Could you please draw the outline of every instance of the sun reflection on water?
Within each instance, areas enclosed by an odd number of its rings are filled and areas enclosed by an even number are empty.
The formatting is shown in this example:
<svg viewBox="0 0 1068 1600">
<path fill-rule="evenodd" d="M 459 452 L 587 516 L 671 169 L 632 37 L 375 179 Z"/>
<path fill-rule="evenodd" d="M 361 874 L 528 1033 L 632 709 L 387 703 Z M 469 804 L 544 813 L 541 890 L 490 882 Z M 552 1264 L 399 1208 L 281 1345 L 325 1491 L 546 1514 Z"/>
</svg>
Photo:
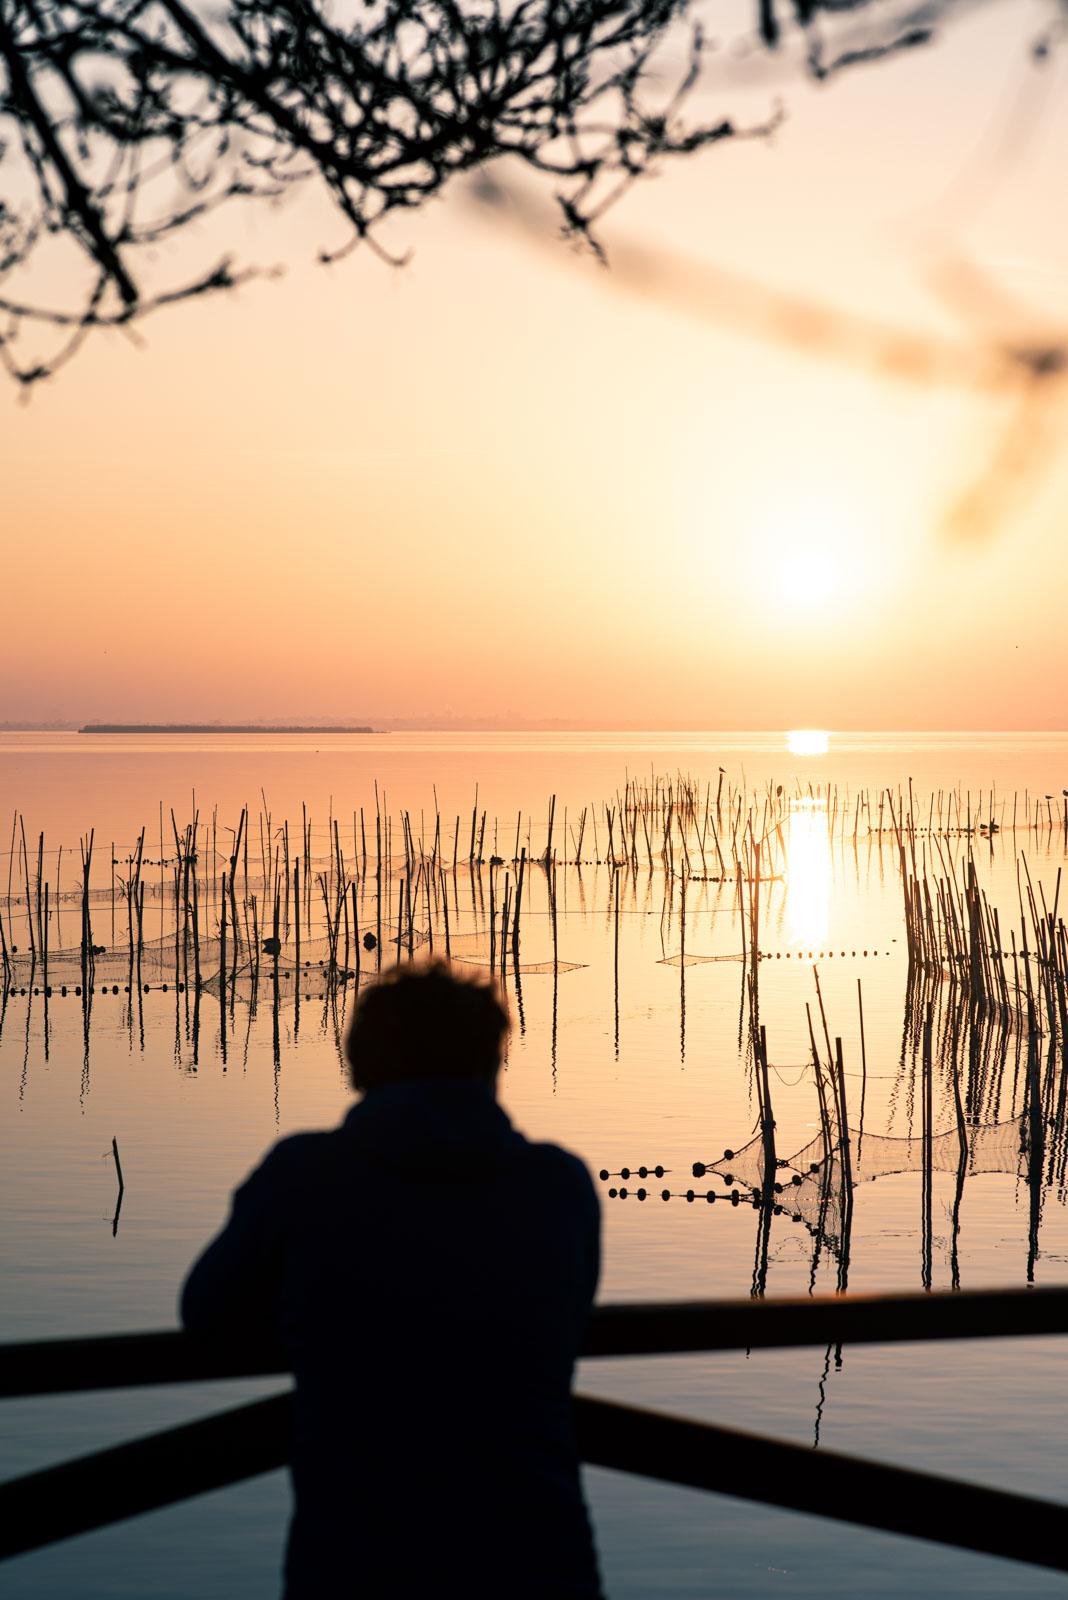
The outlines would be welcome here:
<svg viewBox="0 0 1068 1600">
<path fill-rule="evenodd" d="M 825 801 L 802 799 L 792 803 L 787 831 L 786 894 L 787 923 L 791 939 L 807 948 L 822 945 L 828 933 L 832 882 L 832 863 Z"/>
<path fill-rule="evenodd" d="M 829 752 L 829 731 L 818 729 L 794 729 L 788 731 L 786 737 L 788 752 L 794 755 L 807 756 L 824 755 Z"/>
</svg>

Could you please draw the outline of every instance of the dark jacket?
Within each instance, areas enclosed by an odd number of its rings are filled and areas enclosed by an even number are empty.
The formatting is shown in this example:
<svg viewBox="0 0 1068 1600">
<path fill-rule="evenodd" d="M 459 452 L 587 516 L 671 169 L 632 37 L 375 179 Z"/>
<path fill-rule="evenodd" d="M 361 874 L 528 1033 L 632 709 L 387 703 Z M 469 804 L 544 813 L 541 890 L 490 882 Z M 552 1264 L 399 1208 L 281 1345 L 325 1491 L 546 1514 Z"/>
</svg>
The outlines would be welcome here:
<svg viewBox="0 0 1068 1600">
<path fill-rule="evenodd" d="M 600 1593 L 596 1560 L 579 1478 L 570 1412 L 570 1384 L 599 1272 L 599 1208 L 584 1164 L 556 1146 L 527 1142 L 482 1084 L 458 1080 L 399 1083 L 371 1090 L 334 1131 L 300 1134 L 280 1141 L 234 1195 L 231 1220 L 194 1266 L 182 1292 L 181 1315 L 188 1330 L 212 1335 L 280 1338 L 296 1376 L 296 1427 L 292 1466 L 295 1500 L 286 1564 L 286 1600 L 388 1600 L 442 1596 L 594 1600 Z"/>
</svg>

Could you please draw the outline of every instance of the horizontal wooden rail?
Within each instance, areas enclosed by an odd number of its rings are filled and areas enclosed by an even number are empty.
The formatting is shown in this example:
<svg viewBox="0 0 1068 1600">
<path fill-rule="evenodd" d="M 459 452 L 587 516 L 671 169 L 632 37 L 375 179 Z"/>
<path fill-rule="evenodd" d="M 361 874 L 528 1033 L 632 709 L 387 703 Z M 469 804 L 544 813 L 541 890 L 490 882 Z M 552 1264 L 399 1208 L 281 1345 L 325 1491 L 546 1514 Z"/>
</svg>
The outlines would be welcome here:
<svg viewBox="0 0 1068 1600">
<path fill-rule="evenodd" d="M 597 1307 L 592 1314 L 584 1348 L 586 1358 L 800 1347 L 808 1345 L 881 1343 L 1068 1334 L 1068 1288 L 786 1299 L 618 1304 Z M 208 1343 L 173 1330 L 0 1344 L 0 1398 L 281 1374 L 289 1370 L 284 1354 L 265 1345 Z"/>
<path fill-rule="evenodd" d="M 574 1402 L 580 1452 L 588 1463 L 693 1488 L 707 1490 L 1067 1572 L 1068 1544 L 1064 1538 L 1066 1506 L 781 1441 L 745 1432 L 580 1396 Z M 281 1467 L 288 1458 L 292 1419 L 291 1395 L 286 1393 L 156 1433 L 0 1485 L 0 1560 Z"/>
<path fill-rule="evenodd" d="M 241 1344 L 205 1342 L 176 1330 L 169 1330 L 0 1344 L 0 1399 L 126 1387 L 139 1387 L 186 1382 L 281 1376 L 290 1370 L 288 1358 L 275 1347 L 250 1340 Z"/>
<path fill-rule="evenodd" d="M 1068 1334 L 1068 1287 L 1037 1289 L 867 1295 L 621 1304 L 596 1307 L 591 1318 L 583 1354 L 592 1357 L 805 1347 L 813 1345 L 924 1342 L 979 1338 Z"/>
</svg>

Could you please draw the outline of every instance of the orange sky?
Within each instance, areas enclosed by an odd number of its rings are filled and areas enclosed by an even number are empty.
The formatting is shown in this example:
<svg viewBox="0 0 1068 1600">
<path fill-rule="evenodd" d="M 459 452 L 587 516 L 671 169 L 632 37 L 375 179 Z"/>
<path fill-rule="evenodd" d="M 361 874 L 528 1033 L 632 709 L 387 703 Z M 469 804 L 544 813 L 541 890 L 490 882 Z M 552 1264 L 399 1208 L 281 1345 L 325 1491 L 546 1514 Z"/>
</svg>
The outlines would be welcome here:
<svg viewBox="0 0 1068 1600">
<path fill-rule="evenodd" d="M 306 203 L 237 221 L 237 243 L 260 261 L 286 260 L 287 276 L 144 324 L 145 349 L 101 339 L 25 407 L 1 393 L 5 562 L 0 637 L 0 720 L 475 716 L 573 719 L 594 726 L 1065 727 L 1067 548 L 1058 519 L 1067 486 L 1068 386 L 1044 408 L 1048 455 L 985 540 L 953 544 L 939 531 L 946 507 L 995 449 L 1007 408 L 959 388 L 920 389 L 751 337 L 663 298 L 637 296 L 559 246 L 535 246 L 456 191 L 393 238 L 416 253 L 400 273 L 367 255 L 326 272 L 307 263 L 340 229 Z M 785 85 L 789 120 L 773 146 L 720 147 L 631 195 L 606 227 L 606 242 L 662 248 L 869 316 L 954 339 L 974 333 L 926 288 L 935 263 L 966 255 L 1055 327 L 1065 318 L 1068 224 L 1061 196 L 1068 143 L 1067 59 L 1029 80 L 1025 53 L 1040 11 L 1006 3 L 980 11 L 937 48 L 818 89 Z M 1039 114 L 1022 144 L 1010 108 L 1026 85 Z M 742 111 L 763 111 L 778 85 L 743 102 Z M 705 106 L 736 109 L 737 97 L 715 93 Z"/>
</svg>

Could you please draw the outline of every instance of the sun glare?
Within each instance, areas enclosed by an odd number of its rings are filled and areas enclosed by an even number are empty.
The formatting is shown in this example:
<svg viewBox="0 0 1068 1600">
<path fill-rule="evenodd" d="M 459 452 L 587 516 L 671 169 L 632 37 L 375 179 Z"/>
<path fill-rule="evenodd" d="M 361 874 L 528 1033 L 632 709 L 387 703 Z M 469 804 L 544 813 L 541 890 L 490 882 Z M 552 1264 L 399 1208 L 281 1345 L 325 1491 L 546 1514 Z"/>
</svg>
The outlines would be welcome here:
<svg viewBox="0 0 1068 1600">
<path fill-rule="evenodd" d="M 795 729 L 788 731 L 786 737 L 787 749 L 791 754 L 799 756 L 816 756 L 828 754 L 830 734 L 825 730 L 815 729 Z"/>
<path fill-rule="evenodd" d="M 825 939 L 829 924 L 831 889 L 831 856 L 825 803 L 799 800 L 791 809 L 787 839 L 787 913 L 790 937 L 803 945 L 818 945 Z"/>
<path fill-rule="evenodd" d="M 841 562 L 832 551 L 814 546 L 791 551 L 781 558 L 778 568 L 778 584 L 781 600 L 792 610 L 806 612 L 824 607 L 837 596 L 842 585 L 843 571 Z"/>
</svg>

